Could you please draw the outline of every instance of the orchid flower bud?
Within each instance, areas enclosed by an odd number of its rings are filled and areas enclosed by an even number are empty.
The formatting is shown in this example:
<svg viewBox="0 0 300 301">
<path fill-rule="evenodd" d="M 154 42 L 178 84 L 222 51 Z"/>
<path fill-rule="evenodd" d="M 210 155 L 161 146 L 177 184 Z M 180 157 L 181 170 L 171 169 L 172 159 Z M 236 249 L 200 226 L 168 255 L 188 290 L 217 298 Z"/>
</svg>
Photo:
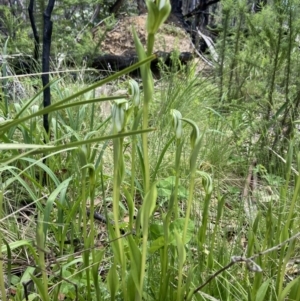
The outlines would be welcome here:
<svg viewBox="0 0 300 301">
<path fill-rule="evenodd" d="M 173 118 L 173 125 L 175 129 L 175 133 L 176 139 L 180 139 L 182 135 L 182 116 L 180 112 L 178 110 L 172 109 L 171 112 L 171 114 Z"/>
<path fill-rule="evenodd" d="M 129 82 L 129 93 L 132 99 L 133 105 L 134 107 L 138 107 L 140 103 L 140 92 L 138 84 L 135 80 L 131 79 Z"/>
<path fill-rule="evenodd" d="M 39 110 L 39 106 L 37 105 L 33 105 L 31 108 L 31 112 L 34 113 L 35 113 Z"/>
<path fill-rule="evenodd" d="M 155 0 L 157 1 L 150 0 L 146 0 L 146 4 L 148 9 L 147 26 L 147 30 L 148 34 L 156 34 L 159 28 L 165 21 L 168 17 L 171 11 L 171 5 L 169 0 Z"/>
<path fill-rule="evenodd" d="M 112 116 L 113 126 L 116 131 L 119 132 L 123 131 L 125 127 L 126 123 L 126 112 L 128 109 L 128 103 L 126 99 L 118 99 L 120 100 L 115 100 L 115 102 L 112 108 Z"/>
<path fill-rule="evenodd" d="M 186 122 L 192 126 L 192 131 L 190 135 L 190 141 L 191 147 L 193 150 L 195 146 L 198 141 L 199 141 L 200 137 L 200 131 L 196 123 L 193 121 L 189 119 L 183 118 L 182 120 Z"/>
</svg>

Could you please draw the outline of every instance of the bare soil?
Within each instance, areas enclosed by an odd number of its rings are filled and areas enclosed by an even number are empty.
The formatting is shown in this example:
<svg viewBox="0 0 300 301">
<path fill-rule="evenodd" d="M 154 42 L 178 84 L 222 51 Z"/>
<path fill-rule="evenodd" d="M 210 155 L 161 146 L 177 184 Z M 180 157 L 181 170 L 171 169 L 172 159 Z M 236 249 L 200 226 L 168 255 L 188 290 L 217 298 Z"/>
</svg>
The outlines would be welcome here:
<svg viewBox="0 0 300 301">
<path fill-rule="evenodd" d="M 129 56 L 136 52 L 135 51 L 132 30 L 133 25 L 143 45 L 146 45 L 146 15 L 141 16 L 136 16 L 126 17 L 118 21 L 112 30 L 108 31 L 105 38 L 101 44 L 101 48 L 100 51 L 107 54 L 122 55 Z M 188 52 L 193 53 L 193 47 L 190 39 L 187 33 L 181 28 L 176 25 L 169 22 L 169 24 L 164 24 L 157 33 L 156 38 L 154 52 L 159 51 L 172 52 L 170 51 L 177 50 L 180 52 Z M 105 27 L 101 25 L 94 29 L 95 40 L 99 35 L 104 34 Z"/>
</svg>

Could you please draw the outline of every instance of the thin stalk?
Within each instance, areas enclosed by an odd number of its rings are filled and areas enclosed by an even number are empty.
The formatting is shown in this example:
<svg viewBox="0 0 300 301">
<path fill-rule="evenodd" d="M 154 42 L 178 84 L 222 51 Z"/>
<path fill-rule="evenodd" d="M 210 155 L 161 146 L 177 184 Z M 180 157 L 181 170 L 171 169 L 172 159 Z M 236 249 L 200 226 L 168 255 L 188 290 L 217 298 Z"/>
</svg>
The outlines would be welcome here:
<svg viewBox="0 0 300 301">
<path fill-rule="evenodd" d="M 131 158 L 132 156 L 131 165 L 131 195 L 134 202 L 135 196 L 134 198 L 135 192 L 135 184 L 134 186 L 135 178 L 135 170 L 136 166 L 135 165 L 136 149 L 136 145 L 137 145 L 136 141 L 136 137 L 134 136 L 133 135 L 132 144 L 132 149 Z"/>
<path fill-rule="evenodd" d="M 220 58 L 221 58 L 219 71 L 220 83 L 220 92 L 219 96 L 220 100 L 221 101 L 223 94 L 223 88 L 224 66 L 225 56 L 226 46 L 227 32 L 229 25 L 229 16 L 230 12 L 227 8 L 224 12 L 225 16 L 223 25 L 224 31 L 221 49 Z"/>
<path fill-rule="evenodd" d="M 117 238 L 118 237 L 120 236 L 119 217 L 119 204 L 120 188 L 121 182 L 119 169 L 120 155 L 120 145 L 121 143 L 119 138 L 115 138 L 114 140 L 113 138 L 114 150 L 114 175 L 113 179 L 114 179 L 113 183 L 114 187 L 113 192 L 113 208 L 114 226 L 116 234 Z M 122 246 L 120 242 L 123 240 L 118 239 L 120 249 L 120 251 Z"/>
<path fill-rule="evenodd" d="M 123 140 L 124 139 L 120 138 L 113 139 L 113 144 L 114 170 L 114 174 L 113 205 L 113 209 L 114 225 L 116 237 L 118 238 L 122 235 L 120 233 L 119 218 L 119 208 L 120 188 L 122 181 L 123 170 L 124 166 L 122 148 L 123 150 Z M 122 280 L 123 294 L 123 300 L 127 300 L 127 296 L 126 273 L 126 267 L 124 254 L 123 239 L 117 239 L 118 249 L 118 256 L 120 261 L 122 277 L 121 282 Z"/>
<path fill-rule="evenodd" d="M 131 195 L 134 202 L 135 185 L 134 184 L 135 179 L 135 175 L 136 163 L 135 165 L 136 156 L 137 140 L 135 135 L 133 136 L 132 137 L 132 144 L 131 163 Z M 134 107 L 134 120 L 132 130 L 135 130 L 135 122 L 137 118 L 138 112 L 138 107 Z"/>
<path fill-rule="evenodd" d="M 4 114 L 6 118 L 7 117 L 9 113 L 8 98 L 8 87 L 7 89 L 8 79 L 5 78 L 7 76 L 8 68 L 7 59 L 6 61 L 5 57 L 7 53 L 7 47 L 9 39 L 9 37 L 8 37 L 5 43 L 3 50 L 3 58 L 4 58 L 2 66 L 2 75 L 4 78 L 1 83 L 2 85 L 3 94 L 4 100 L 5 110 Z"/>
<path fill-rule="evenodd" d="M 176 139 L 176 145 L 175 164 L 175 178 L 174 197 L 174 216 L 175 220 L 179 217 L 178 208 L 178 192 L 180 173 L 180 160 L 183 144 L 184 143 L 179 140 L 181 139 Z"/>
<path fill-rule="evenodd" d="M 140 291 L 143 292 L 143 287 L 145 275 L 146 263 L 147 250 L 148 236 L 148 223 L 146 223 L 145 227 L 144 225 L 142 244 L 142 257 L 141 261 L 140 284 Z M 137 300 L 141 301 L 142 300 L 142 296 L 140 295 L 139 294 Z"/>
<path fill-rule="evenodd" d="M 289 139 L 292 131 L 293 126 L 294 126 L 292 122 L 290 122 L 294 120 L 294 115 L 298 110 L 299 104 L 299 100 L 294 107 L 290 105 L 291 99 L 290 101 L 289 94 L 290 77 L 291 73 L 291 60 L 293 45 L 293 19 L 292 10 L 290 6 L 289 11 L 289 27 L 288 44 L 287 63 L 285 81 L 285 101 L 288 105 L 286 107 L 283 118 L 282 117 L 281 125 L 280 129 L 282 129 L 286 126 L 288 126 L 288 128 L 286 132 L 285 130 L 284 136 L 288 139 Z M 275 147 L 279 139 L 280 135 L 279 133 L 278 133 L 275 138 L 273 144 L 272 149 L 275 149 Z M 292 111 L 291 117 L 290 115 L 291 120 L 287 119 L 291 109 Z M 298 92 L 296 95 L 299 94 Z"/>
<path fill-rule="evenodd" d="M 270 85 L 268 95 L 268 103 L 267 120 L 269 120 L 272 108 L 273 108 L 273 94 L 275 87 L 275 81 L 278 67 L 279 57 L 281 46 L 282 37 L 283 31 L 282 26 L 283 28 L 283 20 L 282 16 L 279 16 L 279 27 L 277 43 L 275 51 L 275 56 L 273 62 L 273 68 L 270 81 Z"/>
<path fill-rule="evenodd" d="M 295 209 L 296 203 L 299 197 L 300 185 L 300 176 L 298 175 L 296 179 L 296 183 L 295 188 L 292 199 L 291 203 L 289 206 L 289 213 L 287 218 L 286 227 L 286 232 L 290 231 L 292 228 L 293 220 L 292 218 L 295 213 Z M 298 159 L 297 157 L 298 163 L 298 169 L 300 166 L 300 154 L 298 154 Z"/>
<path fill-rule="evenodd" d="M 95 192 L 96 174 L 94 169 L 90 167 L 89 169 L 90 179 L 90 184 L 89 188 L 90 196 L 90 228 L 89 243 L 92 255 L 92 259 L 93 265 L 96 261 L 96 257 L 94 245 L 95 232 L 94 221 L 94 206 Z M 93 277 L 95 290 L 96 294 L 96 300 L 101 300 L 101 296 L 99 288 L 99 283 L 95 281 L 95 277 Z"/>
<path fill-rule="evenodd" d="M 155 39 L 155 35 L 153 34 L 148 34 L 147 45 L 147 56 L 151 56 L 152 55 Z M 151 65 L 149 64 L 151 63 L 147 64 L 147 65 Z"/>
<path fill-rule="evenodd" d="M 94 116 L 95 108 L 95 104 L 93 101 L 92 106 L 91 118 L 90 125 L 90 131 L 93 131 L 94 127 Z"/>
<path fill-rule="evenodd" d="M 86 273 L 86 275 L 87 287 L 91 287 L 90 282 L 90 277 L 89 260 L 89 253 L 90 255 L 89 246 L 89 239 L 87 231 L 87 225 L 86 204 L 86 169 L 84 166 L 82 169 L 82 195 L 81 193 L 82 199 L 82 206 L 81 208 L 83 220 L 83 228 L 84 248 L 83 259 L 85 267 Z M 89 288 L 87 291 L 87 299 L 91 301 L 91 291 Z"/>
<path fill-rule="evenodd" d="M 167 271 L 169 264 L 168 249 L 169 251 L 169 227 L 173 210 L 174 210 L 174 202 L 175 196 L 176 194 L 175 189 L 173 194 L 172 194 L 170 199 L 168 211 L 163 223 L 164 227 L 164 246 L 161 257 L 161 263 L 162 269 L 161 273 L 160 290 L 160 296 L 161 300 L 166 300 L 167 298 L 166 294 L 169 286 L 169 280 L 167 276 Z"/>
<path fill-rule="evenodd" d="M 154 88 L 152 75 L 150 67 L 150 62 L 145 65 L 145 72 L 143 78 L 144 95 L 143 112 L 143 122 L 142 129 L 148 128 L 149 105 L 153 98 L 153 90 Z M 148 194 L 150 187 L 150 170 L 148 148 L 148 136 L 145 132 L 142 136 L 143 153 L 144 169 L 144 195 Z M 146 261 L 147 253 L 148 231 L 148 222 L 144 226 L 143 231 L 142 254 L 141 264 L 140 271 L 140 291 L 143 291 L 143 287 L 145 272 Z M 148 34 L 147 45 L 147 54 L 151 54 L 153 50 L 154 43 L 155 37 L 153 34 Z M 143 296 L 139 296 L 140 301 Z"/>
<path fill-rule="evenodd" d="M 170 198 L 167 215 L 166 216 L 163 224 L 164 226 L 164 246 L 161 263 L 162 267 L 161 279 L 160 288 L 160 296 L 162 300 L 165 300 L 168 286 L 169 280 L 167 276 L 167 272 L 169 260 L 168 254 L 169 246 L 169 226 L 171 221 L 171 217 L 174 210 L 175 221 L 178 217 L 178 188 L 179 184 L 180 166 L 180 162 L 181 152 L 183 144 L 180 139 L 176 139 L 176 143 L 175 166 L 175 170 L 176 174 L 174 190 Z"/>
<path fill-rule="evenodd" d="M 147 129 L 149 121 L 149 105 L 153 98 L 153 80 L 149 62 L 145 64 L 146 71 L 143 79 L 144 93 L 143 116 L 143 124 L 142 129 Z M 148 136 L 145 132 L 142 136 L 143 153 L 144 167 L 145 174 L 144 175 L 144 194 L 148 193 L 150 186 L 150 171 L 149 164 L 148 141 Z M 154 34 L 148 34 L 147 45 L 147 54 L 152 55 L 155 38 Z"/>
<path fill-rule="evenodd" d="M 239 16 L 239 20 L 237 30 L 235 42 L 234 52 L 232 60 L 230 66 L 230 72 L 228 88 L 228 93 L 230 99 L 231 97 L 231 91 L 233 78 L 234 70 L 236 67 L 237 57 L 239 50 L 240 34 L 241 36 L 241 29 L 243 18 L 242 11 Z"/>
<path fill-rule="evenodd" d="M 190 181 L 189 190 L 189 195 L 187 205 L 186 215 L 185 220 L 183 232 L 182 236 L 182 240 L 183 244 L 185 244 L 188 225 L 188 224 L 190 217 L 191 209 L 193 200 L 193 196 L 195 181 L 195 169 L 194 167 L 191 171 Z M 183 275 L 182 270 L 183 272 L 183 262 L 179 264 L 178 269 L 178 282 L 177 297 L 177 301 L 181 301 L 182 300 L 181 295 L 182 297 L 182 283 Z"/>
<path fill-rule="evenodd" d="M 4 279 L 3 261 L 1 259 L 0 261 L 0 289 L 2 300 L 5 301 L 7 300 L 6 295 L 6 293 Z M 0 190 L 0 220 L 2 219 L 3 215 L 3 192 L 4 191 Z M 3 257 L 1 253 L 2 245 L 2 232 L 1 230 L 0 237 L 0 256 Z"/>
<path fill-rule="evenodd" d="M 166 293 L 168 285 L 166 282 L 166 278 L 168 263 L 168 252 L 169 246 L 168 242 L 169 236 L 169 222 L 170 224 L 169 212 L 168 212 L 163 223 L 164 227 L 164 247 L 162 251 L 161 258 L 161 273 L 160 286 L 160 290 L 159 295 L 162 300 L 166 300 Z"/>
<path fill-rule="evenodd" d="M 45 301 L 49 301 L 48 288 L 48 278 L 46 269 L 45 258 L 45 238 L 42 225 L 39 221 L 37 225 L 36 241 L 37 241 L 38 252 L 39 258 L 38 256 L 38 261 L 42 276 L 42 280 L 43 286 L 42 290 L 45 297 L 46 298 Z"/>
<path fill-rule="evenodd" d="M 204 200 L 204 205 L 202 217 L 202 223 L 200 228 L 198 232 L 198 244 L 202 250 L 204 249 L 204 245 L 206 242 L 207 237 L 206 234 L 208 217 L 210 200 L 211 198 L 211 194 L 206 194 Z M 199 266 L 200 271 L 202 271 L 206 268 L 204 267 L 205 263 L 205 257 L 203 252 L 199 252 L 199 256 L 198 258 L 200 259 Z"/>
<path fill-rule="evenodd" d="M 144 173 L 144 195 L 149 191 L 150 185 L 150 171 L 149 164 L 148 143 L 148 137 L 147 133 L 143 133 L 142 136 L 143 153 Z M 142 129 L 147 129 L 148 127 L 149 103 L 150 102 L 148 102 L 151 97 L 152 100 L 152 94 L 148 92 L 150 90 L 145 88 L 145 99 L 143 109 L 143 122 Z M 148 99 L 147 101 L 145 100 Z"/>
</svg>

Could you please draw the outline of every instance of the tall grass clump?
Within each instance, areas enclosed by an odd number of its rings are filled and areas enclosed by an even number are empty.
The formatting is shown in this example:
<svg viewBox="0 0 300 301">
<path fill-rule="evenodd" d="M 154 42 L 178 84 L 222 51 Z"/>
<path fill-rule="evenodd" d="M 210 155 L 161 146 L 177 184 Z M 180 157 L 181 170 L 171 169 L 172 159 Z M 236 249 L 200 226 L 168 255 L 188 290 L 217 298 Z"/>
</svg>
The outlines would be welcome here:
<svg viewBox="0 0 300 301">
<path fill-rule="evenodd" d="M 238 146 L 246 147 L 251 157 L 255 156 L 275 172 L 278 168 L 282 169 L 281 162 L 268 147 L 281 154 L 286 150 L 287 141 L 293 137 L 294 121 L 298 119 L 298 70 L 299 59 L 298 42 L 299 23 L 297 17 L 299 13 L 297 0 L 286 3 L 276 3 L 268 5 L 263 5 L 261 11 L 255 14 L 250 12 L 246 1 L 241 1 L 236 5 L 229 1 L 224 1 L 222 32 L 218 43 L 219 55 L 218 73 L 220 100 L 220 110 L 227 106 L 229 112 L 235 112 L 240 121 L 235 120 L 235 124 L 241 124 L 242 120 L 247 122 L 241 127 L 235 129 Z M 242 137 L 246 130 L 248 134 Z"/>
</svg>

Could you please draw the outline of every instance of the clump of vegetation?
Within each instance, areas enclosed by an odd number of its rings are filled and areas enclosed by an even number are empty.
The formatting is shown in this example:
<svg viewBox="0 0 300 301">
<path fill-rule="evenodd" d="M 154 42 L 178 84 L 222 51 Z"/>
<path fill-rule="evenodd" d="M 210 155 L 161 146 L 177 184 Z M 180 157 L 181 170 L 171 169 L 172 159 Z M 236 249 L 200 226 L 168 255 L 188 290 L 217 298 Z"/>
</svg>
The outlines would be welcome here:
<svg viewBox="0 0 300 301">
<path fill-rule="evenodd" d="M 299 250 L 299 221 L 300 157 L 297 151 L 298 139 L 295 125 L 298 121 L 297 74 L 298 50 L 295 45 L 297 26 L 295 5 L 265 7 L 258 15 L 250 15 L 245 3 L 235 3 L 225 0 L 224 4 L 222 36 L 217 47 L 219 62 L 210 76 L 177 66 L 172 71 L 162 65 L 162 79 L 154 81 L 150 68 L 156 32 L 170 12 L 170 1 L 148 1 L 147 46 L 145 50 L 132 27 L 139 63 L 87 86 L 79 75 L 75 81 L 67 77 L 53 78 L 50 84 L 53 103 L 45 108 L 40 107 L 42 93 L 28 89 L 29 98 L 14 103 L 4 94 L 0 125 L 1 140 L 0 235 L 0 291 L 2 300 L 253 300 L 299 300 L 300 291 L 297 261 Z M 112 95 L 98 94 L 99 88 L 109 84 L 119 85 L 126 90 Z M 140 67 L 142 83 L 128 77 L 128 73 Z M 108 101 L 111 105 L 111 115 L 104 120 L 100 112 Z M 49 113 L 50 135 L 44 131 L 42 117 Z"/>
</svg>

